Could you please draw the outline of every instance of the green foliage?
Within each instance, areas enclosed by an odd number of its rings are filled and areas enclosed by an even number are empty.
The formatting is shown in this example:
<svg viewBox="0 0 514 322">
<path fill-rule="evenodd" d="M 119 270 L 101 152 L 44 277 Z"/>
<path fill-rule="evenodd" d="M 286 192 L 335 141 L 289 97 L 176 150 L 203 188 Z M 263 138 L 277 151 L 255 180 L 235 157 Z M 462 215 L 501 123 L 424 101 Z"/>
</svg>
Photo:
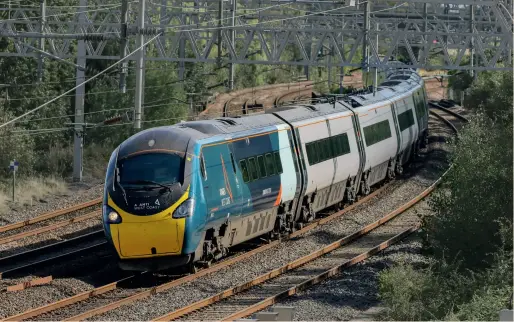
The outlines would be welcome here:
<svg viewBox="0 0 514 322">
<path fill-rule="evenodd" d="M 7 126 L 0 129 L 0 178 L 9 178 L 11 175 L 8 168 L 9 162 L 15 158 L 20 164 L 19 171 L 21 175 L 29 175 L 33 174 L 33 167 L 36 159 L 34 153 L 32 152 L 35 146 L 33 137 L 29 136 L 21 135 L 16 131 L 23 131 L 23 128 L 18 126 Z M 2 123 L 11 119 L 12 119 L 12 113 L 6 112 L 4 108 L 0 104 L 0 122 Z"/>
<path fill-rule="evenodd" d="M 513 206 L 512 199 L 512 133 L 506 130 L 498 123 L 488 118 L 483 114 L 478 114 L 462 132 L 460 139 L 454 146 L 452 160 L 454 167 L 448 174 L 441 189 L 435 191 L 431 200 L 431 207 L 437 215 L 425 218 L 426 245 L 437 258 L 444 258 L 451 261 L 456 258 L 463 259 L 463 268 L 474 268 L 486 266 L 490 263 L 490 254 L 498 247 L 500 240 L 498 235 L 499 225 L 498 221 L 504 218 L 511 218 Z"/>
<path fill-rule="evenodd" d="M 467 72 L 462 72 L 457 74 L 451 75 L 448 79 L 448 86 L 455 90 L 459 91 L 463 91 L 469 88 L 471 85 L 473 81 L 473 77 Z"/>
<path fill-rule="evenodd" d="M 380 297 L 386 308 L 385 314 L 380 319 L 387 320 L 497 320 L 499 311 L 506 308 L 511 308 L 509 301 L 512 296 L 513 275 L 512 240 L 512 225 L 506 224 L 501 226 L 502 245 L 495 254 L 490 267 L 483 271 L 478 272 L 468 271 L 462 273 L 459 269 L 459 263 L 447 264 L 443 261 L 434 261 L 429 267 L 421 268 L 415 268 L 411 265 L 401 265 L 390 268 L 381 273 L 379 279 L 379 287 Z"/>
<path fill-rule="evenodd" d="M 454 166 L 445 178 L 441 186 L 432 195 L 430 205 L 434 214 L 423 218 L 423 252 L 434 264 L 419 270 L 409 266 L 394 267 L 380 274 L 380 295 L 387 307 L 386 319 L 407 320 L 496 320 L 501 309 L 508 308 L 513 293 L 512 222 L 513 209 L 512 130 L 512 108 L 512 73 L 481 73 L 478 82 L 471 87 L 472 107 L 477 113 L 460 133 L 459 139 L 451 144 L 453 153 L 451 159 Z"/>
<path fill-rule="evenodd" d="M 11 177 L 7 167 L 9 161 L 15 158 L 20 162 L 19 175 L 23 177 L 29 177 L 35 174 L 45 175 L 70 176 L 72 168 L 72 158 L 73 134 L 72 130 L 59 130 L 46 133 L 32 132 L 41 129 L 57 129 L 70 127 L 64 123 L 74 122 L 75 94 L 69 94 L 10 126 L 0 129 L 0 180 Z M 35 59 L 15 58 L 0 58 L 0 83 L 11 85 L 0 90 L 0 117 L 0 121 L 7 121 L 42 104 L 75 86 L 74 68 L 64 63 L 45 59 L 44 82 L 39 84 L 35 82 L 37 75 L 37 64 Z M 85 122 L 99 126 L 86 129 L 84 141 L 86 147 L 93 145 L 98 149 L 104 148 L 111 151 L 117 145 L 134 133 L 128 117 L 132 117 L 132 110 L 134 105 L 135 85 L 134 73 L 130 72 L 127 81 L 127 94 L 119 93 L 117 80 L 108 73 L 86 84 L 85 109 Z M 143 128 L 177 123 L 186 117 L 189 105 L 185 92 L 199 92 L 204 83 L 200 74 L 202 69 L 196 66 L 187 66 L 186 73 L 187 82 L 180 84 L 177 79 L 175 64 L 166 64 L 148 63 L 145 78 L 145 104 L 143 112 L 144 118 Z M 88 61 L 86 77 L 90 77 L 109 66 L 112 62 L 92 60 Z M 102 121 L 119 114 L 126 116 L 121 123 L 110 126 L 102 126 Z M 90 161 L 106 163 L 110 154 L 100 159 L 92 153 L 86 156 L 85 165 Z"/>
<path fill-rule="evenodd" d="M 513 111 L 512 107 L 513 105 L 513 72 L 480 72 L 478 79 L 471 87 L 471 91 L 464 102 L 466 107 L 476 110 L 483 109 L 489 118 L 501 122 L 506 125 L 512 125 Z"/>
</svg>

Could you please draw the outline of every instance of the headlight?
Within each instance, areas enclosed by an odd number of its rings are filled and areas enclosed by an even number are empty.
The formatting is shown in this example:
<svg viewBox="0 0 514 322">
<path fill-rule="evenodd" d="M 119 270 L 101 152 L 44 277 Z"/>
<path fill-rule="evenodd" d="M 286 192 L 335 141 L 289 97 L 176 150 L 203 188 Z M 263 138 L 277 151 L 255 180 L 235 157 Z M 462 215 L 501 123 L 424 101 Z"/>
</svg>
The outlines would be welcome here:
<svg viewBox="0 0 514 322">
<path fill-rule="evenodd" d="M 184 218 L 189 216 L 192 214 L 195 202 L 194 203 L 194 199 L 188 199 L 182 203 L 174 212 L 172 216 L 174 218 Z"/>
<path fill-rule="evenodd" d="M 116 212 L 113 211 L 109 213 L 108 218 L 110 222 L 114 222 L 118 221 L 120 217 Z"/>
<path fill-rule="evenodd" d="M 103 213 L 104 219 L 107 223 L 112 224 L 117 224 L 121 223 L 122 219 L 120 215 L 114 210 L 111 208 L 107 206 L 104 206 Z"/>
</svg>

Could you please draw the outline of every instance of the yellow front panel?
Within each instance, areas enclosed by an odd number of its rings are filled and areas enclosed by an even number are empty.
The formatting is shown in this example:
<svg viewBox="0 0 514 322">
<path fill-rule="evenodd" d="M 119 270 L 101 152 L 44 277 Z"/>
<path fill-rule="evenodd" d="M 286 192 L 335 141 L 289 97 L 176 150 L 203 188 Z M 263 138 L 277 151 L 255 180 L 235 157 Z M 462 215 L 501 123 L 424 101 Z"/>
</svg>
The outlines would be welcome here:
<svg viewBox="0 0 514 322">
<path fill-rule="evenodd" d="M 184 229 L 185 219 L 174 219 L 170 218 L 165 220 L 143 223 L 132 223 L 120 224 L 118 230 L 118 238 L 120 249 L 121 257 L 131 257 L 148 255 L 152 255 L 152 248 L 155 248 L 157 254 L 176 254 L 181 252 L 184 234 Z"/>
<path fill-rule="evenodd" d="M 121 258 L 142 257 L 151 257 L 151 256 L 180 254 L 182 250 L 185 228 L 185 218 L 177 219 L 172 218 L 172 214 L 179 205 L 188 198 L 189 187 L 184 194 L 175 204 L 161 212 L 150 216 L 136 216 L 128 213 L 119 208 L 112 200 L 109 195 L 108 201 L 108 205 L 115 209 L 122 218 L 121 224 L 110 224 L 113 242 Z M 155 248 L 155 254 L 152 254 L 152 248 Z"/>
</svg>

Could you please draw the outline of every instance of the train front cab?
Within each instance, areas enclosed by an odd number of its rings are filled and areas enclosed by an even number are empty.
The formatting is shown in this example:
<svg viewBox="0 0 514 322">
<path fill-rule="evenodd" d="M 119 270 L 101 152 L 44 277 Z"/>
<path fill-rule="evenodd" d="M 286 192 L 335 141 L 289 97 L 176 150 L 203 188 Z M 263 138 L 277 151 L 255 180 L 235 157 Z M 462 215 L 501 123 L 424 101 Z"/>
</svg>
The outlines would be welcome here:
<svg viewBox="0 0 514 322">
<path fill-rule="evenodd" d="M 171 193 L 167 196 L 160 194 L 159 189 L 143 189 L 139 192 L 129 187 L 125 186 L 126 203 L 119 183 L 115 182 L 116 156 L 118 149 L 112 153 L 108 166 L 105 181 L 102 217 L 104 231 L 108 241 L 117 254 L 119 267 L 125 270 L 141 271 L 146 270 L 154 271 L 171 268 L 182 267 L 192 262 L 195 247 L 187 243 L 188 229 L 192 220 L 195 204 L 190 183 L 178 192 Z M 139 173 L 150 174 L 159 171 L 159 165 L 155 161 L 152 167 L 150 163 Z M 190 164 L 188 173 L 193 170 Z M 131 168 L 132 172 L 137 172 L 135 168 Z M 189 162 L 193 163 L 194 159 L 190 158 Z M 149 159 L 149 153 L 145 157 Z M 140 207 L 146 207 L 143 211 Z M 124 173 L 120 170 L 122 177 Z M 159 155 L 155 153 L 151 155 Z"/>
</svg>

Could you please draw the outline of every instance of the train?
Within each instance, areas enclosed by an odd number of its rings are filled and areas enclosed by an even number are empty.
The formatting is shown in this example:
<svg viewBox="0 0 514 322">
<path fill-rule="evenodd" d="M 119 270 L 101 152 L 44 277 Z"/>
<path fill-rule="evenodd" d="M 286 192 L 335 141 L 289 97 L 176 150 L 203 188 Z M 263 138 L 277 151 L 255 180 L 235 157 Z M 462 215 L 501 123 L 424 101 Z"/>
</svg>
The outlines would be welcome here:
<svg viewBox="0 0 514 322">
<path fill-rule="evenodd" d="M 314 102 L 271 108 L 260 114 L 183 122 L 144 130 L 128 138 L 113 151 L 107 165 L 102 208 L 103 229 L 112 251 L 116 254 L 119 268 L 130 271 L 154 271 L 183 269 L 192 272 L 226 256 L 231 248 L 258 237 L 270 240 L 292 233 L 312 221 L 323 210 L 330 207 L 341 208 L 370 193 L 371 188 L 395 177 L 428 143 L 428 106 L 424 82 L 415 69 L 397 68 L 388 71 L 385 80 L 373 91 L 362 91 L 351 94 L 327 96 Z"/>
</svg>

